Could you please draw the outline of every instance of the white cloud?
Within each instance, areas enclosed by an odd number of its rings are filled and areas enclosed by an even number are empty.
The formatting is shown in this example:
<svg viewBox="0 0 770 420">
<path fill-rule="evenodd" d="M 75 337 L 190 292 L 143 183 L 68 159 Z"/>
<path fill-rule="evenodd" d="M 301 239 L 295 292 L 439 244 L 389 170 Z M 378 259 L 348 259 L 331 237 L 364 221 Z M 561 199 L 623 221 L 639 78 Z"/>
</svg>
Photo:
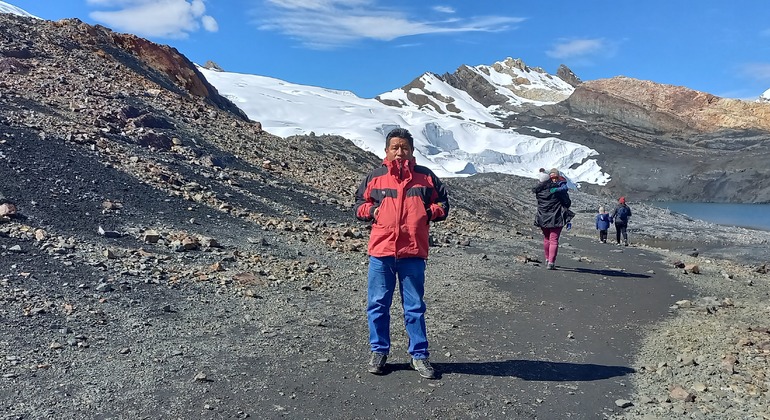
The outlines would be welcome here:
<svg viewBox="0 0 770 420">
<path fill-rule="evenodd" d="M 602 39 L 574 39 L 572 40 L 563 40 L 553 46 L 550 50 L 546 51 L 546 55 L 559 59 L 565 59 L 584 58 L 588 56 L 594 56 L 607 51 L 608 45 L 606 41 Z"/>
<path fill-rule="evenodd" d="M 517 17 L 495 16 L 488 16 L 458 19 L 451 19 L 433 22 L 414 19 L 395 9 L 378 6 L 377 0 L 266 0 L 269 7 L 261 9 L 257 14 L 260 18 L 257 22 L 259 29 L 281 32 L 296 39 L 309 48 L 330 49 L 350 44 L 363 39 L 390 41 L 401 37 L 430 34 L 445 34 L 471 32 L 496 32 L 510 29 L 526 19 Z M 454 9 L 444 8 L 446 14 Z"/>
<path fill-rule="evenodd" d="M 202 23 L 205 30 L 209 32 L 217 32 L 218 30 L 218 24 L 216 20 L 212 17 L 207 15 L 205 15 L 201 17 L 201 23 Z"/>
<path fill-rule="evenodd" d="M 449 6 L 444 6 L 438 5 L 440 6 L 434 6 L 433 9 L 434 10 L 438 12 L 443 13 L 451 14 L 456 13 L 455 9 Z"/>
<path fill-rule="evenodd" d="M 142 36 L 172 38 L 186 38 L 190 32 L 198 31 L 202 26 L 205 31 L 214 32 L 218 31 L 218 24 L 214 18 L 205 14 L 206 8 L 204 0 L 87 0 L 88 4 L 98 7 L 104 7 L 118 9 L 106 11 L 102 10 L 89 13 L 91 18 L 116 30 L 133 33 Z"/>
</svg>

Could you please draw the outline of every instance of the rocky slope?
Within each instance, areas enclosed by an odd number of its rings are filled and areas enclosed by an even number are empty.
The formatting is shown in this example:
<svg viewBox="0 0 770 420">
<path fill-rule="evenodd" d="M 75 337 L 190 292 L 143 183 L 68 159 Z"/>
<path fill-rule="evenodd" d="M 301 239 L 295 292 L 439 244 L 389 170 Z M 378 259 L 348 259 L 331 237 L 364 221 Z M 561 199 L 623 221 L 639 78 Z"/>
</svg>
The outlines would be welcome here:
<svg viewBox="0 0 770 420">
<path fill-rule="evenodd" d="M 614 178 L 602 189 L 587 185 L 588 191 L 613 196 L 627 195 L 642 200 L 665 201 L 770 202 L 769 170 L 764 163 L 770 156 L 770 129 L 768 125 L 770 108 L 767 104 L 726 99 L 680 87 L 620 77 L 611 79 L 592 81 L 579 85 L 569 99 L 558 104 L 531 109 L 507 119 L 506 126 L 515 127 L 535 124 L 561 134 L 563 138 L 591 147 L 599 152 L 597 160 Z"/>
<path fill-rule="evenodd" d="M 567 104 L 572 112 L 579 116 L 597 116 L 614 120 L 619 124 L 631 129 L 669 135 L 686 134 L 692 135 L 734 130 L 750 130 L 770 132 L 770 106 L 761 103 L 722 98 L 706 93 L 679 86 L 666 85 L 623 77 L 591 81 L 580 85 L 570 97 Z"/>
</svg>

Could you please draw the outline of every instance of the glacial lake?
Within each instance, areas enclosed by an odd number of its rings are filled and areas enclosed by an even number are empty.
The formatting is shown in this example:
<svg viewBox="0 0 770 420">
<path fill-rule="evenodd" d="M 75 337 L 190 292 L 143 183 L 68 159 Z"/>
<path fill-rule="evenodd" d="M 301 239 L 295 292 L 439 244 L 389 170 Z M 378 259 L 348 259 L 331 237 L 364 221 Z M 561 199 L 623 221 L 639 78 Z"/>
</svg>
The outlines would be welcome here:
<svg viewBox="0 0 770 420">
<path fill-rule="evenodd" d="M 677 213 L 684 214 L 692 218 L 728 226 L 737 226 L 762 230 L 770 231 L 770 204 L 748 204 L 714 203 L 670 202 L 662 202 L 660 203 L 650 203 L 656 207 L 665 208 Z"/>
</svg>

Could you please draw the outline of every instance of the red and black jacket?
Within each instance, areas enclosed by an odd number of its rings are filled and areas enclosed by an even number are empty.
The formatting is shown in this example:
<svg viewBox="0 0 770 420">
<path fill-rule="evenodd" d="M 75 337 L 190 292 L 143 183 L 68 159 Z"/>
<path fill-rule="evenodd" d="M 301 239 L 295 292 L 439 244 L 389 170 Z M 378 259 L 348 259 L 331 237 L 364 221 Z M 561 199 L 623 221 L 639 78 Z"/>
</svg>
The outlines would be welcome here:
<svg viewBox="0 0 770 420">
<path fill-rule="evenodd" d="M 440 180 L 430 169 L 415 164 L 415 159 L 411 158 L 406 160 L 383 161 L 383 165 L 368 174 L 359 187 L 356 193 L 355 213 L 357 218 L 364 221 L 373 221 L 368 250 L 369 256 L 382 257 L 411 258 L 409 257 L 427 258 L 429 245 L 429 222 L 445 220 L 448 214 L 449 206 L 447 192 Z M 374 214 L 378 208 L 376 220 Z"/>
</svg>

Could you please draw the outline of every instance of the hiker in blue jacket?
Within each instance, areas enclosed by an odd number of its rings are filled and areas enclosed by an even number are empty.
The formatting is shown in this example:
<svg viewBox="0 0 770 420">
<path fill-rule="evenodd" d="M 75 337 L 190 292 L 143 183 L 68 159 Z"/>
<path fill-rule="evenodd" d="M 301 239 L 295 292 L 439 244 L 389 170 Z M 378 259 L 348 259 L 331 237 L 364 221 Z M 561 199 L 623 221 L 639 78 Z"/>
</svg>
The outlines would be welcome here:
<svg viewBox="0 0 770 420">
<path fill-rule="evenodd" d="M 625 246 L 628 246 L 627 227 L 629 219 L 632 215 L 631 209 L 626 205 L 626 200 L 624 196 L 621 196 L 618 200 L 618 204 L 613 211 L 611 217 L 614 222 L 616 230 L 616 237 L 617 245 L 621 245 L 621 235 Z"/>
<path fill-rule="evenodd" d="M 596 228 L 599 232 L 599 242 L 603 243 L 607 243 L 608 230 L 613 220 L 602 205 L 599 209 L 599 213 L 596 217 Z"/>
</svg>

